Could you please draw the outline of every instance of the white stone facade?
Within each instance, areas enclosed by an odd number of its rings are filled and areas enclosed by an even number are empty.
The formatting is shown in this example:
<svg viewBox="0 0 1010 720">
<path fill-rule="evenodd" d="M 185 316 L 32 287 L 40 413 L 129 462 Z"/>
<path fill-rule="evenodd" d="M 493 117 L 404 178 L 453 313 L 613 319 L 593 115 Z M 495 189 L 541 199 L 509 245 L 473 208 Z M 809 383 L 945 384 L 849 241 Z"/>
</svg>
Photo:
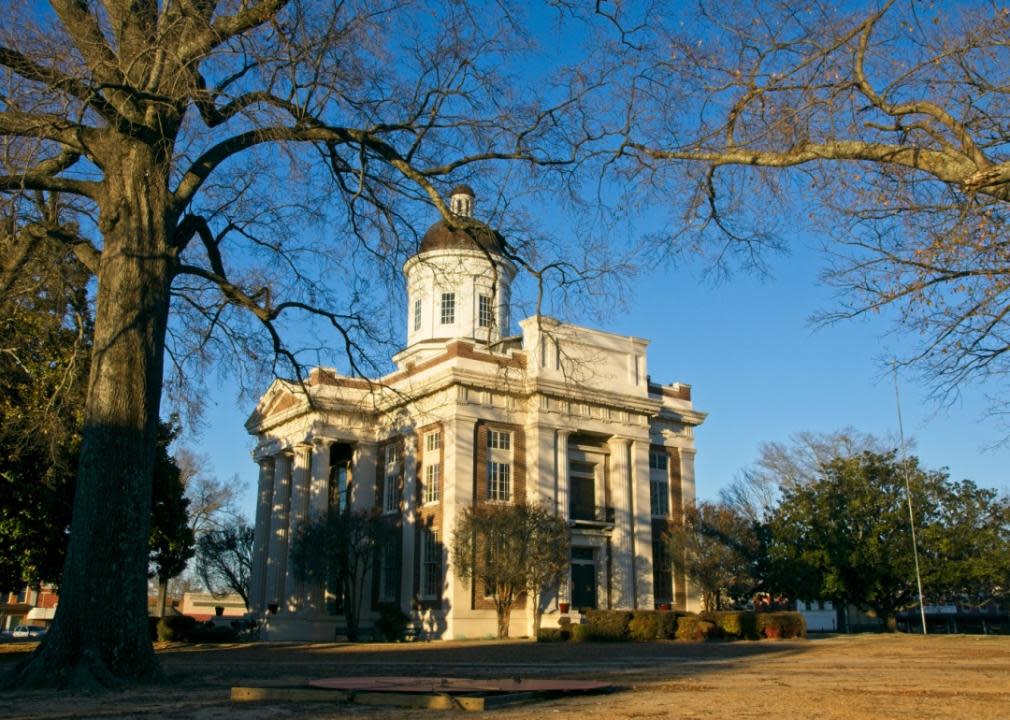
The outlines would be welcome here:
<svg viewBox="0 0 1010 720">
<path fill-rule="evenodd" d="M 329 369 L 314 369 L 306 385 L 312 404 L 298 384 L 277 380 L 264 395 L 246 426 L 259 440 L 254 455 L 260 467 L 251 602 L 253 613 L 268 613 L 267 636 L 271 639 L 329 640 L 340 632 L 341 621 L 325 588 L 301 586 L 288 567 L 288 542 L 298 525 L 339 508 L 378 509 L 398 530 L 399 541 L 377 563 L 363 625 L 381 601 L 394 601 L 411 614 L 419 632 L 441 639 L 494 635 L 496 625 L 493 604 L 471 583 L 457 579 L 447 559 L 454 518 L 462 507 L 489 500 L 546 503 L 567 519 L 572 531 L 572 569 L 559 591 L 546 599 L 545 626 L 556 620 L 562 602 L 578 608 L 652 608 L 659 604 L 694 610 L 698 602 L 685 580 L 682 563 L 668 561 L 660 536 L 667 523 L 694 502 L 694 429 L 706 417 L 693 409 L 689 385 L 657 385 L 648 380 L 646 341 L 571 325 L 541 316 L 520 321 L 521 335 L 507 337 L 509 287 L 515 271 L 497 237 L 485 229 L 475 242 L 464 233 L 435 226 L 422 243 L 420 253 L 406 262 L 408 347 L 394 358 L 397 371 L 373 381 L 341 376 Z M 520 601 L 512 614 L 512 634 L 529 634 L 533 611 Z M 454 192 L 451 206 L 468 222 L 473 191 Z"/>
</svg>

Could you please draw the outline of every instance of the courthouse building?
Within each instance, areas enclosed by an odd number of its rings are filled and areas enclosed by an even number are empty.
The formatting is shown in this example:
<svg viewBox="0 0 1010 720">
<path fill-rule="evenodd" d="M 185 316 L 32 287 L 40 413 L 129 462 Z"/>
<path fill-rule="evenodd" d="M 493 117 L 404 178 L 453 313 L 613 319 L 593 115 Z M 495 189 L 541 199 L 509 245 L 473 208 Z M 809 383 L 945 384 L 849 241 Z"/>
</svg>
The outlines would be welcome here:
<svg viewBox="0 0 1010 720">
<path fill-rule="evenodd" d="M 459 579 L 448 561 L 454 519 L 462 508 L 478 503 L 543 502 L 564 518 L 571 529 L 571 566 L 559 589 L 545 598 L 545 627 L 554 624 L 564 603 L 576 612 L 589 608 L 697 608 L 681 562 L 671 559 L 661 536 L 668 523 L 694 501 L 694 429 L 706 416 L 693 409 L 690 385 L 653 383 L 648 376 L 647 340 L 576 326 L 538 315 L 518 322 L 519 335 L 510 335 L 510 287 L 516 271 L 501 236 L 473 219 L 474 191 L 462 185 L 452 192 L 450 206 L 469 229 L 453 230 L 440 220 L 424 235 L 418 253 L 405 263 L 407 347 L 392 358 L 397 369 L 384 377 L 368 380 L 343 376 L 325 367 L 312 370 L 305 385 L 277 379 L 263 396 L 246 426 L 258 440 L 253 458 L 260 464 L 251 598 L 252 612 L 266 616 L 265 635 L 271 639 L 329 640 L 342 631 L 339 602 L 326 588 L 299 584 L 288 561 L 290 540 L 299 524 L 345 508 L 378 510 L 397 530 L 397 541 L 383 548 L 374 571 L 362 624 L 367 627 L 380 602 L 398 602 L 422 633 L 439 638 L 483 637 L 496 632 L 494 604 L 471 582 Z M 521 599 L 512 612 L 511 633 L 526 636 L 532 627 L 532 609 Z"/>
</svg>

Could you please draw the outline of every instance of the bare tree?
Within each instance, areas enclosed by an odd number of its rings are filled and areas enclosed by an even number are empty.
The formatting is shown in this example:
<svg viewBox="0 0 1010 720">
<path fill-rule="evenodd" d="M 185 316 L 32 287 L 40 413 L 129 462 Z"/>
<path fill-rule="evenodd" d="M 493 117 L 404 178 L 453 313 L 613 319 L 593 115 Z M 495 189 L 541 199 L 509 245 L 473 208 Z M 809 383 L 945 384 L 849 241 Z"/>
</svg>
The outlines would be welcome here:
<svg viewBox="0 0 1010 720">
<path fill-rule="evenodd" d="M 197 540 L 196 556 L 197 564 L 197 572 L 207 590 L 216 598 L 232 593 L 240 595 L 247 608 L 249 607 L 249 584 L 251 575 L 254 528 L 248 526 L 242 518 L 231 523 L 206 531 Z"/>
<path fill-rule="evenodd" d="M 227 481 L 220 480 L 210 472 L 210 458 L 204 454 L 197 453 L 186 447 L 180 447 L 174 456 L 189 503 L 188 513 L 190 526 L 196 536 L 215 530 L 219 530 L 245 521 L 240 516 L 237 506 L 238 496 L 243 490 L 242 482 L 237 474 Z"/>
<path fill-rule="evenodd" d="M 764 442 L 759 447 L 759 456 L 752 466 L 744 469 L 728 486 L 720 490 L 720 501 L 754 522 L 768 522 L 777 507 L 783 493 L 812 482 L 821 476 L 827 466 L 839 457 L 847 458 L 865 452 L 886 452 L 888 444 L 873 436 L 849 427 L 828 433 L 804 431 L 792 435 L 787 442 L 775 441 Z"/>
<path fill-rule="evenodd" d="M 57 615 L 49 635 L 12 681 L 19 685 L 105 686 L 159 675 L 147 633 L 145 566 L 149 507 L 155 439 L 166 364 L 172 393 L 187 369 L 203 376 L 222 352 L 268 371 L 283 363 L 299 378 L 302 360 L 327 356 L 322 345 L 285 346 L 282 333 L 297 325 L 307 339 L 329 334 L 353 373 L 373 371 L 367 348 L 385 335 L 369 315 L 378 304 L 367 291 L 373 280 L 360 266 L 397 265 L 413 247 L 418 210 L 434 206 L 450 224 L 465 224 L 447 211 L 440 191 L 483 168 L 490 174 L 507 162 L 523 164 L 523 182 L 570 166 L 580 143 L 595 136 L 594 121 L 578 101 L 595 83 L 585 72 L 574 72 L 518 90 L 500 66 L 525 50 L 521 3 L 445 4 L 433 14 L 424 2 L 256 0 L 52 0 L 48 9 L 17 0 L 8 4 L 0 37 L 0 159 L 0 187 L 20 218 L 0 287 L 8 288 L 21 263 L 54 242 L 74 252 L 97 281 L 94 339 L 73 520 Z M 26 200 L 32 192 L 63 205 L 58 218 L 39 212 Z M 314 242 L 306 232 L 311 224 L 326 231 Z M 343 282 L 332 282 L 333 267 L 343 269 Z M 242 379 L 245 365 L 231 363 Z"/>
<path fill-rule="evenodd" d="M 498 638 L 509 637 L 510 616 L 513 605 L 526 592 L 534 610 L 534 624 L 538 630 L 542 613 L 539 604 L 544 591 L 564 573 L 570 560 L 568 531 L 563 520 L 543 507 L 523 503 L 515 504 L 482 503 L 465 509 L 457 517 L 452 538 L 451 561 L 460 579 L 470 580 L 492 598 L 496 609 Z"/>
<path fill-rule="evenodd" d="M 781 245 L 802 224 L 822 228 L 832 240 L 827 280 L 844 290 L 842 307 L 823 316 L 827 321 L 890 310 L 919 346 L 903 359 L 924 371 L 940 393 L 955 392 L 965 382 L 994 376 L 1004 380 L 1010 370 L 1010 279 L 1006 249 L 1010 170 L 1007 148 L 1010 105 L 1005 69 L 1010 58 L 1010 11 L 994 1 L 927 3 L 904 0 L 842 4 L 818 0 L 752 3 L 703 0 L 684 12 L 651 13 L 647 27 L 635 24 L 632 3 L 620 7 L 631 31 L 624 84 L 629 100 L 621 119 L 625 136 L 612 166 L 637 182 L 636 191 L 676 205 L 674 240 L 677 247 L 708 252 L 722 262 L 734 256 L 746 263 L 762 263 L 763 247 Z"/>
</svg>

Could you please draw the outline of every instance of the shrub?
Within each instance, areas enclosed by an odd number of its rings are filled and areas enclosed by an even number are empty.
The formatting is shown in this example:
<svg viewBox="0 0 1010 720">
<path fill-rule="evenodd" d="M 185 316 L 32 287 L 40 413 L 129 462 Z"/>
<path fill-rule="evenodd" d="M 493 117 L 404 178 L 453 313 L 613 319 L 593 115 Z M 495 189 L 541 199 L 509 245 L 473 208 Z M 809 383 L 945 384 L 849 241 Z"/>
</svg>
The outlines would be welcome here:
<svg viewBox="0 0 1010 720">
<path fill-rule="evenodd" d="M 676 638 L 680 640 L 694 642 L 704 641 L 717 636 L 717 626 L 712 622 L 700 616 L 686 615 L 679 618 L 677 623 Z"/>
<path fill-rule="evenodd" d="M 762 613 L 757 616 L 757 631 L 766 638 L 773 639 L 803 638 L 807 635 L 805 620 L 799 612 L 782 612 Z"/>
<path fill-rule="evenodd" d="M 574 642 L 584 642 L 591 639 L 595 639 L 591 635 L 589 626 L 584 624 L 573 624 L 571 628 L 569 641 Z"/>
<path fill-rule="evenodd" d="M 628 625 L 629 637 L 636 642 L 650 642 L 659 638 L 660 624 L 659 611 L 650 611 L 640 610 L 632 612 L 632 617 Z"/>
<path fill-rule="evenodd" d="M 209 623 L 196 625 L 189 633 L 185 640 L 194 643 L 229 643 L 238 641 L 238 632 L 230 626 L 216 625 Z"/>
<path fill-rule="evenodd" d="M 719 628 L 721 635 L 731 639 L 756 639 L 761 636 L 758 627 L 757 613 L 745 611 L 724 611 L 710 614 L 707 618 Z"/>
<path fill-rule="evenodd" d="M 630 638 L 629 631 L 629 626 L 632 616 L 631 611 L 609 610 L 589 610 L 586 614 L 586 624 L 590 638 L 594 640 L 609 641 L 626 641 Z"/>
<path fill-rule="evenodd" d="M 181 615 L 174 615 L 161 618 L 157 625 L 157 637 L 159 641 L 188 642 L 191 634 L 198 623 L 195 619 L 189 616 Z"/>
<path fill-rule="evenodd" d="M 694 613 L 682 611 L 660 611 L 658 614 L 658 624 L 657 637 L 660 639 L 666 639 L 671 640 L 676 639 L 676 635 L 679 619 L 685 617 L 695 617 Z"/>
<path fill-rule="evenodd" d="M 395 603 L 383 602 L 378 605 L 379 616 L 375 623 L 375 628 L 387 642 L 393 642 L 402 639 L 405 633 L 410 617 L 402 611 L 399 605 Z"/>
<path fill-rule="evenodd" d="M 552 642 L 561 642 L 567 639 L 561 628 L 540 628 L 537 637 L 537 642 L 547 643 Z"/>
</svg>

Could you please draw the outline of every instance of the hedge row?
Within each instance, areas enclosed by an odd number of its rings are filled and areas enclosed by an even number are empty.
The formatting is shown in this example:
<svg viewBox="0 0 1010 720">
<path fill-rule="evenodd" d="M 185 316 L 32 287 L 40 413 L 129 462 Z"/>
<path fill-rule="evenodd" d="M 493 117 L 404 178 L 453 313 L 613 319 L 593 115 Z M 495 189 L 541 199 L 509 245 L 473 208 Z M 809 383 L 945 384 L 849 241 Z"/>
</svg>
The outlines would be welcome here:
<svg viewBox="0 0 1010 720">
<path fill-rule="evenodd" d="M 591 610 L 586 613 L 582 624 L 542 629 L 538 637 L 540 642 L 573 641 L 630 641 L 645 642 L 674 639 L 695 642 L 713 639 L 752 639 L 767 638 L 782 639 L 806 637 L 805 621 L 800 613 L 792 612 L 757 613 L 748 611 L 733 611 L 699 614 L 674 611 L 647 611 Z"/>
<path fill-rule="evenodd" d="M 196 643 L 225 643 L 238 641 L 238 633 L 235 628 L 207 623 L 201 623 L 189 616 L 180 615 L 162 617 L 157 624 L 157 640 L 162 641 L 170 641 Z"/>
</svg>

